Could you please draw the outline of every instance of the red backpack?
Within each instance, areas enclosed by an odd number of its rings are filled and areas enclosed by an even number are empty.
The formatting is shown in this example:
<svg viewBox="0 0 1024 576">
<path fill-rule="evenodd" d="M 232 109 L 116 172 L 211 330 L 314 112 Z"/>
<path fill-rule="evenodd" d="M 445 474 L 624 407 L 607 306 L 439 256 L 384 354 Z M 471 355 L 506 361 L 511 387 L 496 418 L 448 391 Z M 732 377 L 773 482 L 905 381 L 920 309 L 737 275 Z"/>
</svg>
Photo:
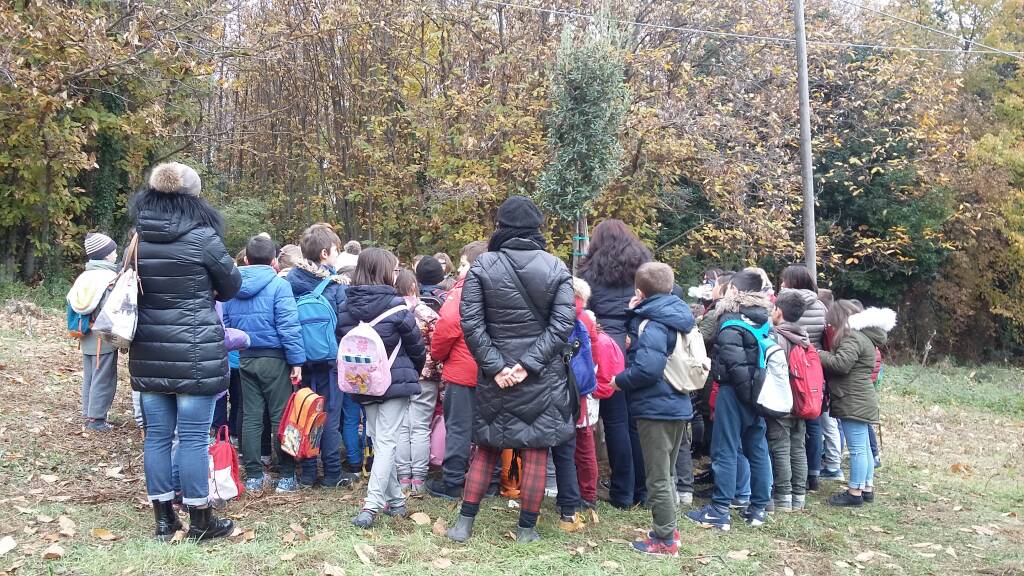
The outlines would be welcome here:
<svg viewBox="0 0 1024 576">
<path fill-rule="evenodd" d="M 818 352 L 812 344 L 806 347 L 795 345 L 790 350 L 789 359 L 790 381 L 793 397 L 792 417 L 808 420 L 817 418 L 821 415 L 824 387 L 824 379 L 822 367 Z"/>
</svg>

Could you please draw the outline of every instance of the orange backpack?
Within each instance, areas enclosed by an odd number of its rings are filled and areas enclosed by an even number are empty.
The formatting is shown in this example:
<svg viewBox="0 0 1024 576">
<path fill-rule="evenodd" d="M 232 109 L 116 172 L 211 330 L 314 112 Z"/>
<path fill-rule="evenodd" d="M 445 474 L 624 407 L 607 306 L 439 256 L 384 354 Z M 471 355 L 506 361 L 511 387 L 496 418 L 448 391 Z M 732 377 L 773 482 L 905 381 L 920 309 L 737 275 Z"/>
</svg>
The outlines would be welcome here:
<svg viewBox="0 0 1024 576">
<path fill-rule="evenodd" d="M 320 451 L 320 442 L 326 418 L 324 402 L 324 397 L 315 393 L 309 388 L 299 388 L 291 396 L 283 413 L 278 432 L 280 446 L 283 451 L 299 460 L 318 457 Z"/>
</svg>

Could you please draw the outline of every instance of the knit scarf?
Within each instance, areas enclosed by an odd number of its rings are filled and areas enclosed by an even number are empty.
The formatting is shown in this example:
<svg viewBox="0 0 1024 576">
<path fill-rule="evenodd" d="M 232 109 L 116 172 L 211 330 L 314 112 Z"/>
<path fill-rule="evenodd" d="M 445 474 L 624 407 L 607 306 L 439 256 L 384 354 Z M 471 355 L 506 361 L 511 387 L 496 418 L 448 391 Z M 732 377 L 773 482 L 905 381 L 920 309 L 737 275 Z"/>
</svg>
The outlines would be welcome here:
<svg viewBox="0 0 1024 576">
<path fill-rule="evenodd" d="M 546 250 L 546 239 L 537 228 L 526 228 L 498 227 L 489 240 L 488 250 L 494 252 L 499 251 L 505 242 L 514 238 L 521 238 L 535 242 L 540 250 Z"/>
</svg>

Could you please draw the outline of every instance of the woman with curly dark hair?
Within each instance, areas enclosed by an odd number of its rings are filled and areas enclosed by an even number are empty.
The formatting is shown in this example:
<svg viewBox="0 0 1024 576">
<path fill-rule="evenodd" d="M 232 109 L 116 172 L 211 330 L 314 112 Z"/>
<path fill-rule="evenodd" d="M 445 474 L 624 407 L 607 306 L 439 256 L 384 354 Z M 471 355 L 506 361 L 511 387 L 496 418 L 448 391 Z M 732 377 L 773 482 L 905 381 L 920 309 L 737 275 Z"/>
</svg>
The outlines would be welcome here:
<svg viewBox="0 0 1024 576">
<path fill-rule="evenodd" d="M 588 254 L 581 264 L 581 275 L 590 284 L 592 291 L 590 307 L 605 332 L 615 340 L 625 355 L 626 343 L 627 307 L 635 292 L 634 281 L 636 270 L 643 264 L 652 261 L 652 253 L 623 221 L 609 218 L 595 227 Z M 610 398 L 601 401 L 600 416 L 603 420 L 611 474 L 609 500 L 612 505 L 621 508 L 628 508 L 645 500 L 646 496 L 644 468 L 636 424 L 630 416 L 625 392 L 618 391 Z"/>
</svg>

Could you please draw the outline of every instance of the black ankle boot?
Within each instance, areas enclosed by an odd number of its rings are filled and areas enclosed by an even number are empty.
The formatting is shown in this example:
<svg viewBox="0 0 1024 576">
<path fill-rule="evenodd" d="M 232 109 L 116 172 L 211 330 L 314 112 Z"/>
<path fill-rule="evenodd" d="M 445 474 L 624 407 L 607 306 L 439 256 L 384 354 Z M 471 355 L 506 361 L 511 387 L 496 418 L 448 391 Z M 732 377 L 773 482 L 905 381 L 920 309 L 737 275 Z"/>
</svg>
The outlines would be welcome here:
<svg viewBox="0 0 1024 576">
<path fill-rule="evenodd" d="M 189 507 L 190 520 L 190 524 L 187 537 L 197 541 L 227 536 L 231 534 L 234 526 L 232 521 L 227 519 L 220 519 L 213 515 L 212 509 L 208 506 L 203 508 Z"/>
<path fill-rule="evenodd" d="M 183 529 L 177 514 L 173 507 L 173 501 L 168 501 L 164 502 L 152 501 L 156 526 L 155 535 L 157 539 L 165 542 L 171 540 L 176 532 Z"/>
</svg>

